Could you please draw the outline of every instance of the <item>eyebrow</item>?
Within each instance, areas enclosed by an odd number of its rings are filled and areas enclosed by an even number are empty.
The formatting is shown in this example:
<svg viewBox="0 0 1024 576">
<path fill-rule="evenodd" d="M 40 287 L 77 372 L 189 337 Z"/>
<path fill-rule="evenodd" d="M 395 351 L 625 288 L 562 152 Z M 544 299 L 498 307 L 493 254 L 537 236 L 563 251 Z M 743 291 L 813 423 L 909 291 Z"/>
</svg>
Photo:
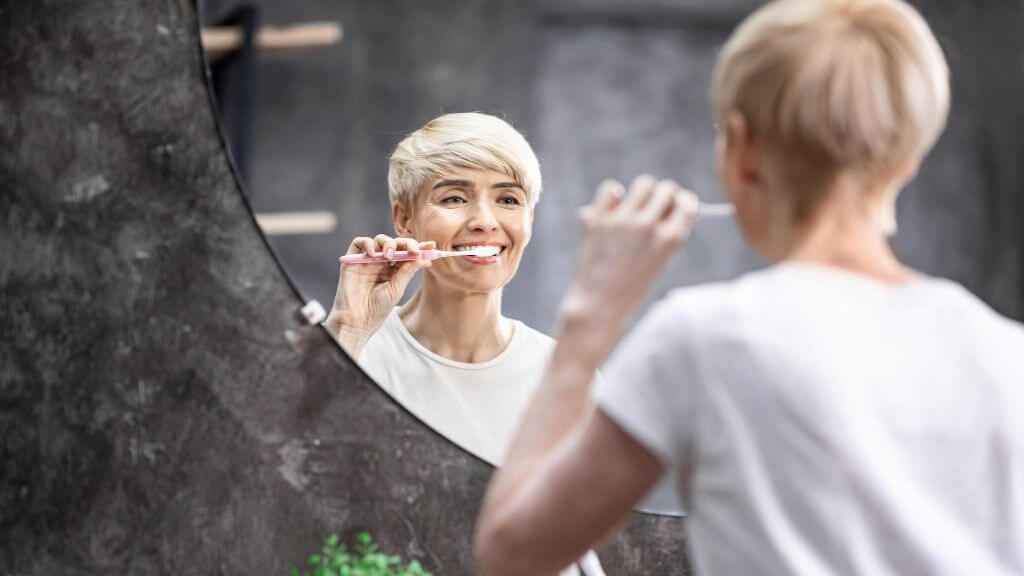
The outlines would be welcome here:
<svg viewBox="0 0 1024 576">
<path fill-rule="evenodd" d="M 436 189 L 451 186 L 461 186 L 466 187 L 471 186 L 471 182 L 467 180 L 455 179 L 444 179 L 436 183 L 431 189 Z"/>
<path fill-rule="evenodd" d="M 510 188 L 519 188 L 525 191 L 522 185 L 518 182 L 500 182 L 493 185 L 491 189 Z"/>
<path fill-rule="evenodd" d="M 436 183 L 432 188 L 432 190 L 445 187 L 454 186 L 471 187 L 473 183 L 469 180 L 457 179 L 445 179 Z M 524 189 L 522 185 L 518 182 L 511 181 L 509 182 L 498 182 L 491 186 L 492 189 L 513 188 L 517 188 Z"/>
</svg>

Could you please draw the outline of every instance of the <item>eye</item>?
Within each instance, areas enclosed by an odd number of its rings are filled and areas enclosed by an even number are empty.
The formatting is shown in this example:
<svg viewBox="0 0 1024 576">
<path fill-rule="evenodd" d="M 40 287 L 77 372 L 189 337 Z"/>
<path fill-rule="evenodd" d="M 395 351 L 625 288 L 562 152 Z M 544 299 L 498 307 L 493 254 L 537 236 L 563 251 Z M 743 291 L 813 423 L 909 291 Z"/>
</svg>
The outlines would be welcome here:
<svg viewBox="0 0 1024 576">
<path fill-rule="evenodd" d="M 451 205 L 462 204 L 466 202 L 465 198 L 457 195 L 451 195 L 445 197 L 441 199 L 441 204 L 446 205 Z"/>
<path fill-rule="evenodd" d="M 520 205 L 522 204 L 518 197 L 514 195 L 510 194 L 506 194 L 499 197 L 498 202 L 505 205 Z"/>
</svg>

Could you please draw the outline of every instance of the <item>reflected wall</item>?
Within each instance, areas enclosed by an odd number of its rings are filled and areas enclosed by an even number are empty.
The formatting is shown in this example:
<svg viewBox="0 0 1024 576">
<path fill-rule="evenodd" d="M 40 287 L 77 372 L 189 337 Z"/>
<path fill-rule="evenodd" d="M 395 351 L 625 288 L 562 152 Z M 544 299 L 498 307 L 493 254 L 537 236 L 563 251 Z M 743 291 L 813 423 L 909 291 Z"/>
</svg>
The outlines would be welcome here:
<svg viewBox="0 0 1024 576">
<path fill-rule="evenodd" d="M 716 53 L 736 23 L 762 2 L 697 0 L 484 2 L 335 2 L 308 0 L 288 3 L 255 2 L 268 25 L 334 18 L 346 28 L 342 44 L 321 50 L 263 56 L 257 64 L 252 97 L 252 196 L 257 210 L 333 209 L 338 215 L 338 229 L 326 235 L 276 237 L 272 240 L 307 296 L 329 305 L 337 279 L 335 260 L 353 236 L 392 230 L 386 194 L 386 156 L 402 136 L 442 112 L 477 110 L 501 114 L 526 134 L 539 155 L 545 180 L 532 243 L 504 297 L 505 313 L 545 332 L 552 330 L 559 297 L 573 271 L 578 233 L 573 211 L 589 199 L 596 184 L 605 177 L 627 179 L 643 171 L 677 179 L 712 202 L 723 195 L 714 175 L 708 85 Z M 914 1 L 936 32 L 952 68 L 953 104 L 948 129 L 899 202 L 900 233 L 894 240 L 895 249 L 912 267 L 961 282 L 1004 314 L 1024 319 L 1024 241 L 1016 223 L 1024 220 L 1022 155 L 1024 71 L 1021 67 L 1024 2 L 1009 1 L 980 4 Z M 703 221 L 655 291 L 655 298 L 673 286 L 723 279 L 765 265 L 745 246 L 731 221 Z M 236 0 L 211 0 L 205 4 L 210 18 L 229 9 Z"/>
</svg>

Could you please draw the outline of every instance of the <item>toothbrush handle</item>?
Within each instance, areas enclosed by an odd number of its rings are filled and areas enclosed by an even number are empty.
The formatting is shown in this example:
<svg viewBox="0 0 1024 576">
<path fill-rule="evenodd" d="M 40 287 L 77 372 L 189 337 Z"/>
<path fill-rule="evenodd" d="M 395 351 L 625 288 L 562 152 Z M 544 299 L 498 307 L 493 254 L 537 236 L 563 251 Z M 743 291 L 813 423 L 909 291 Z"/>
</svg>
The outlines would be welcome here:
<svg viewBox="0 0 1024 576">
<path fill-rule="evenodd" d="M 403 250 L 394 252 L 393 257 L 389 259 L 381 254 L 377 254 L 372 256 L 365 254 L 352 254 L 339 257 L 339 262 L 345 264 L 361 264 L 380 263 L 397 262 L 419 260 L 434 260 L 443 257 L 443 251 L 431 250 L 424 250 L 418 255 L 412 255 Z"/>
<path fill-rule="evenodd" d="M 696 215 L 703 217 L 724 217 L 731 216 L 735 213 L 735 209 L 733 205 L 728 203 L 708 203 L 700 202 Z"/>
</svg>

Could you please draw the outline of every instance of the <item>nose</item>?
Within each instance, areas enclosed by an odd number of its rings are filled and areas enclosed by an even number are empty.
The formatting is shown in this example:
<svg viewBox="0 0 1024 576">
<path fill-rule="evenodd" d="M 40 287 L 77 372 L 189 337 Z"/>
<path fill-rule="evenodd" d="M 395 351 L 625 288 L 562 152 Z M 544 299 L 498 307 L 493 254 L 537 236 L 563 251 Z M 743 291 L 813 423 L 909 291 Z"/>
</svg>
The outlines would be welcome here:
<svg viewBox="0 0 1024 576">
<path fill-rule="evenodd" d="M 470 216 L 467 222 L 467 227 L 473 231 L 491 232 L 498 230 L 498 221 L 490 202 L 486 200 L 482 202 L 474 202 Z"/>
</svg>

